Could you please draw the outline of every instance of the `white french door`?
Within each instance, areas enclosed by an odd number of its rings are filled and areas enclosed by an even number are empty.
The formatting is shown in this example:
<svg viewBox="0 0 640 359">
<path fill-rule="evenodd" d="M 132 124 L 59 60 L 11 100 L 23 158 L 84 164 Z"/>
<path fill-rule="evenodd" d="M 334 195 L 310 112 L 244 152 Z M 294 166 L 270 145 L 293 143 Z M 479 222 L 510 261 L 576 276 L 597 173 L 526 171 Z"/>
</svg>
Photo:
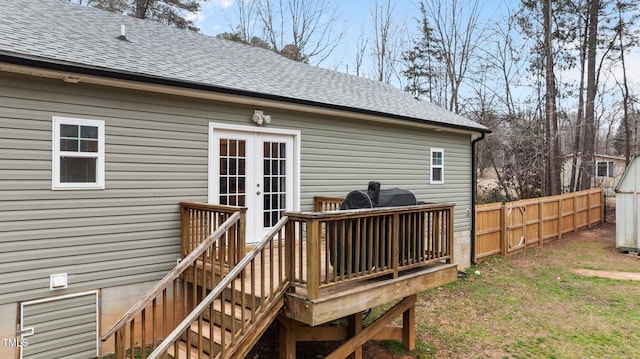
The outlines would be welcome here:
<svg viewBox="0 0 640 359">
<path fill-rule="evenodd" d="M 297 196 L 295 186 L 298 167 L 297 163 L 296 134 L 255 132 L 252 128 L 245 130 L 223 129 L 212 127 L 210 158 L 211 169 L 210 174 L 209 203 L 246 207 L 247 243 L 259 241 L 276 224 L 286 211 L 296 210 Z"/>
</svg>

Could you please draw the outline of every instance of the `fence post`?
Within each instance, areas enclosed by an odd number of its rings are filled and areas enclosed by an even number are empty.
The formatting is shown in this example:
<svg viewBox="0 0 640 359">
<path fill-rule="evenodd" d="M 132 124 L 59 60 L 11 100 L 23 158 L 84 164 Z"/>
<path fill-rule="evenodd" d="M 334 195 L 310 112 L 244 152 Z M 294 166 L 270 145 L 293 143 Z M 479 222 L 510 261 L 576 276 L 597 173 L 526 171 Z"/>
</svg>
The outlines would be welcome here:
<svg viewBox="0 0 640 359">
<path fill-rule="evenodd" d="M 591 228 L 591 197 L 591 192 L 590 190 L 586 190 L 587 194 L 587 228 Z"/>
<path fill-rule="evenodd" d="M 542 200 L 538 198 L 537 202 L 538 206 L 538 227 L 540 246 L 543 246 L 544 242 L 544 231 L 543 233 L 544 227 L 544 220 L 543 213 L 544 215 L 543 208 L 544 204 Z"/>
<path fill-rule="evenodd" d="M 507 204 L 503 203 L 500 210 L 501 216 L 501 248 L 502 256 L 507 258 L 508 239 L 507 216 L 506 205 Z"/>
<path fill-rule="evenodd" d="M 600 198 L 600 222 L 598 223 L 605 223 L 606 218 L 605 217 L 606 213 L 605 212 L 606 204 L 605 199 L 606 201 L 604 188 L 601 187 L 599 196 Z"/>
<path fill-rule="evenodd" d="M 558 240 L 562 239 L 563 228 L 563 224 L 564 204 L 564 200 L 563 195 L 559 195 L 561 196 L 558 196 L 558 221 L 557 228 L 558 234 L 557 238 Z"/>
<path fill-rule="evenodd" d="M 574 232 L 577 232 L 578 230 L 578 197 L 576 192 L 572 193 L 573 197 L 573 205 L 574 209 L 573 218 L 573 226 Z"/>
</svg>

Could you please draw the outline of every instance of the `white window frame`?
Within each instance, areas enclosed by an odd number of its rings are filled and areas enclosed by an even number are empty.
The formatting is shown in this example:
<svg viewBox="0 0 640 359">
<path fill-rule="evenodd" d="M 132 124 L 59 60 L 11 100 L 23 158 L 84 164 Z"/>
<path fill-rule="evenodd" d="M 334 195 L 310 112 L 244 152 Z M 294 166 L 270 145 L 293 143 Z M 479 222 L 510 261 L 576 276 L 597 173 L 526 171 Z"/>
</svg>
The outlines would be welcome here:
<svg viewBox="0 0 640 359">
<path fill-rule="evenodd" d="M 430 180 L 430 184 L 444 184 L 444 165 L 445 161 L 444 150 L 443 148 L 430 148 L 430 155 L 429 159 L 430 165 L 430 175 L 429 173 Z M 441 164 L 438 165 L 434 164 L 433 157 L 434 159 L 434 153 L 441 153 Z M 438 169 L 437 168 L 441 169 L 441 176 L 440 180 L 434 180 L 434 169 Z"/>
<path fill-rule="evenodd" d="M 595 170 L 596 179 L 597 178 L 610 178 L 614 177 L 613 168 L 615 166 L 614 161 L 610 161 L 604 160 L 606 161 L 596 161 Z M 598 171 L 599 165 L 602 163 L 606 163 L 606 172 L 607 172 L 604 176 L 600 176 Z"/>
<path fill-rule="evenodd" d="M 95 189 L 105 189 L 105 158 L 104 154 L 105 142 L 105 125 L 103 120 L 94 120 L 60 117 L 53 117 L 52 122 L 52 190 L 72 190 Z M 78 125 L 83 126 L 90 126 L 98 128 L 98 152 L 69 152 L 60 150 L 60 124 Z M 68 183 L 62 183 L 60 177 L 60 167 L 61 163 L 60 158 L 65 157 L 92 158 L 96 158 L 96 182 Z"/>
</svg>

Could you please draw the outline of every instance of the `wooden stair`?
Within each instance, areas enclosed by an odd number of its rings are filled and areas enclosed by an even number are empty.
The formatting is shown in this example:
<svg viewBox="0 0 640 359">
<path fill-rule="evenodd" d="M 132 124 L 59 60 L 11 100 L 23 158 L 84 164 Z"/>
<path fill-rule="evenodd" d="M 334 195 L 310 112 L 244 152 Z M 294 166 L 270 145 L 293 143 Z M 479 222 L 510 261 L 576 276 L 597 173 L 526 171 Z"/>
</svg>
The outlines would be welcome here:
<svg viewBox="0 0 640 359">
<path fill-rule="evenodd" d="M 178 352 L 175 357 L 173 345 L 168 352 L 170 358 L 175 359 L 199 358 L 204 359 L 215 358 L 221 351 L 223 345 L 229 345 L 233 340 L 232 329 L 241 327 L 244 322 L 248 322 L 251 317 L 251 309 L 240 305 L 218 299 L 213 304 L 213 315 L 207 313 L 201 323 L 196 320 L 190 326 L 188 334 L 188 338 L 184 334 L 178 344 Z M 224 306 L 224 315 L 222 312 Z M 189 353 L 186 352 L 189 347 Z"/>
<path fill-rule="evenodd" d="M 195 347 L 191 346 L 189 350 L 190 354 L 187 354 L 187 346 L 186 342 L 182 341 L 178 343 L 178 351 L 177 356 L 173 356 L 175 352 L 173 344 L 170 348 L 168 355 L 168 357 L 173 359 L 178 358 L 182 359 L 183 358 L 191 358 L 210 359 L 209 355 L 203 353 L 200 356 L 199 350 Z"/>
</svg>

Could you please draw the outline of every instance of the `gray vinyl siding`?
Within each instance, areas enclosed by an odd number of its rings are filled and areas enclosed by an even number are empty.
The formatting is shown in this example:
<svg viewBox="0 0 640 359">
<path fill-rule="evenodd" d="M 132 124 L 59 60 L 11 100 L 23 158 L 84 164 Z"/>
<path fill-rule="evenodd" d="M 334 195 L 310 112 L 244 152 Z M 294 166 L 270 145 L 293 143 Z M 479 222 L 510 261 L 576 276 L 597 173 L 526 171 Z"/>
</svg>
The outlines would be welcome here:
<svg viewBox="0 0 640 359">
<path fill-rule="evenodd" d="M 309 208 L 312 204 L 313 196 L 318 194 L 342 196 L 354 189 L 365 189 L 370 180 L 380 181 L 383 188 L 399 187 L 412 190 L 420 200 L 427 202 L 450 202 L 456 204 L 457 215 L 456 230 L 468 230 L 469 223 L 463 213 L 470 203 L 471 174 L 470 169 L 470 136 L 448 134 L 422 129 L 370 123 L 365 124 L 349 121 L 325 120 L 325 128 L 312 128 L 303 133 L 302 174 L 302 186 L 303 190 L 302 207 Z M 444 185 L 429 185 L 430 170 L 429 165 L 431 147 L 443 148 L 445 156 L 444 168 L 445 180 Z"/>
<path fill-rule="evenodd" d="M 22 328 L 33 328 L 34 335 L 25 337 L 29 344 L 23 349 L 23 359 L 75 358 L 80 359 L 94 358 L 97 353 L 97 296 L 95 292 L 86 294 L 30 304 L 24 304 Z"/>
<path fill-rule="evenodd" d="M 61 81 L 28 82 L 22 77 L 2 77 L 0 90 L 0 242 L 0 304 L 50 296 L 49 274 L 64 272 L 69 274 L 69 288 L 62 293 L 157 280 L 174 266 L 179 255 L 179 221 L 178 202 L 185 200 L 206 201 L 208 141 L 206 112 L 179 107 L 180 101 L 168 99 L 137 98 L 130 93 L 103 92 L 90 86 L 82 87 L 60 86 Z M 51 129 L 53 116 L 105 120 L 105 190 L 51 190 Z M 173 105 L 163 106 L 164 99 Z"/>
<path fill-rule="evenodd" d="M 85 84 L 66 84 L 59 80 L 34 80 L 28 77 L 0 74 L 0 244 L 0 304 L 50 296 L 48 275 L 65 271 L 69 276 L 69 292 L 158 280 L 174 266 L 179 254 L 179 224 L 178 202 L 183 201 L 207 201 L 208 171 L 208 131 L 210 122 L 254 126 L 250 119 L 254 109 L 261 109 L 274 118 L 269 127 L 301 131 L 301 210 L 312 210 L 314 195 L 344 196 L 349 190 L 365 188 L 370 180 L 379 180 L 384 188 L 399 187 L 413 190 L 419 199 L 429 202 L 451 202 L 456 204 L 455 231 L 469 230 L 470 218 L 465 215 L 470 205 L 471 173 L 470 135 L 439 132 L 421 128 L 368 122 L 200 100 L 99 87 Z M 51 190 L 51 121 L 53 116 L 105 120 L 105 190 Z M 431 147 L 444 148 L 444 185 L 429 185 L 429 151 Z"/>
</svg>

